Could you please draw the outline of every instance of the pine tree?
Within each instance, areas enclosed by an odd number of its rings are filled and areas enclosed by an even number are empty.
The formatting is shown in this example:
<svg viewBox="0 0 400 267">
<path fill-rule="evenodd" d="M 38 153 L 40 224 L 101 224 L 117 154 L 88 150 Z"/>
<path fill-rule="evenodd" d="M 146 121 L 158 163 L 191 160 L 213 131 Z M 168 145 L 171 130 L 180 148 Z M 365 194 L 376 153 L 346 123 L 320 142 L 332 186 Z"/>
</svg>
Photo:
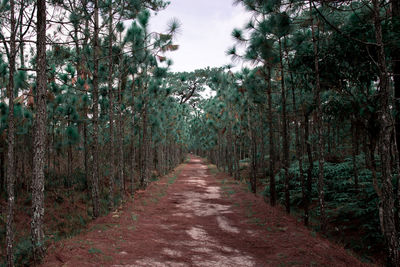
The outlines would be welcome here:
<svg viewBox="0 0 400 267">
<path fill-rule="evenodd" d="M 46 71 L 47 67 L 46 62 L 46 4 L 45 0 L 39 0 L 37 4 L 37 84 L 35 98 L 36 116 L 35 120 L 34 149 L 34 166 L 32 182 L 32 215 L 31 230 L 34 260 L 34 261 L 39 262 L 44 255 L 45 250 L 43 225 L 44 213 L 44 174 L 45 152 L 46 121 L 47 117 L 46 112 L 46 100 L 47 82 Z"/>
<path fill-rule="evenodd" d="M 8 54 L 9 66 L 9 76 L 7 89 L 7 93 L 9 101 L 8 126 L 8 137 L 7 170 L 7 227 L 6 231 L 7 239 L 7 266 L 14 266 L 14 220 L 15 198 L 15 166 L 14 162 L 15 152 L 15 132 L 14 109 L 14 81 L 16 58 L 16 29 L 15 8 L 15 4 L 14 0 L 10 0 L 10 21 L 11 27 L 10 50 Z"/>
</svg>

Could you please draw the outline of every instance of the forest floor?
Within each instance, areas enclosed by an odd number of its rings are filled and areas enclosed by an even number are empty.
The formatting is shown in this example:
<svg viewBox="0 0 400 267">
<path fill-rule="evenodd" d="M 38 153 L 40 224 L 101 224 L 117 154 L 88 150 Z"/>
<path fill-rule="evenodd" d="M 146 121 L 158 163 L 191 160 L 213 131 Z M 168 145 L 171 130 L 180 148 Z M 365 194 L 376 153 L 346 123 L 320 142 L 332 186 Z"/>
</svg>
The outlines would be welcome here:
<svg viewBox="0 0 400 267">
<path fill-rule="evenodd" d="M 92 222 L 86 232 L 69 239 L 58 241 L 49 247 L 43 266 L 209 266 L 366 266 L 342 247 L 332 243 L 306 228 L 296 218 L 289 216 L 280 208 L 272 208 L 264 202 L 263 198 L 250 193 L 246 184 L 240 183 L 208 166 L 199 157 L 191 157 L 190 161 L 181 165 L 172 173 L 151 184 L 146 191 L 138 191 L 135 197 L 113 212 Z"/>
</svg>

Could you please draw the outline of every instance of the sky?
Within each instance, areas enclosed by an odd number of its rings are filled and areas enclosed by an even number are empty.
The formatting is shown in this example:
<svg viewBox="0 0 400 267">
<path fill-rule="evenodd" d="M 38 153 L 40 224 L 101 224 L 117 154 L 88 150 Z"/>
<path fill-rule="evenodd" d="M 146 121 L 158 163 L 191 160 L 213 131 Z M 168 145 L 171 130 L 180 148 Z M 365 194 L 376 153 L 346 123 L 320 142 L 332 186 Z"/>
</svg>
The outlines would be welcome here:
<svg viewBox="0 0 400 267">
<path fill-rule="evenodd" d="M 235 43 L 230 34 L 234 28 L 242 28 L 249 19 L 250 15 L 244 9 L 241 5 L 233 6 L 233 0 L 171 0 L 171 4 L 164 10 L 153 16 L 150 22 L 150 27 L 152 31 L 161 32 L 166 30 L 168 21 L 174 18 L 178 19 L 181 24 L 181 29 L 179 34 L 176 39 L 176 43 L 180 46 L 178 51 L 168 53 L 168 58 L 172 59 L 174 63 L 170 69 L 175 72 L 188 71 L 208 67 L 220 67 L 232 63 L 230 57 L 226 56 L 226 50 Z M 240 62 L 235 65 L 241 66 Z"/>
</svg>

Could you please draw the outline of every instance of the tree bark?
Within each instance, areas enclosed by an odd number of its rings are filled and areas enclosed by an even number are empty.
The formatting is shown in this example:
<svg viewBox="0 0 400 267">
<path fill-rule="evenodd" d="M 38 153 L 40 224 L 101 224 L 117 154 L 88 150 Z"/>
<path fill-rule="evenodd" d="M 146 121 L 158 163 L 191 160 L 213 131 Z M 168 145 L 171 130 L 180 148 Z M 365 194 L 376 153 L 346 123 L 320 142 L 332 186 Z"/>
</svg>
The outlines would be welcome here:
<svg viewBox="0 0 400 267">
<path fill-rule="evenodd" d="M 135 156 L 135 109 L 135 101 L 134 103 L 135 95 L 135 78 L 133 73 L 132 77 L 131 94 L 132 99 L 131 104 L 132 113 L 131 122 L 132 126 L 131 131 L 131 158 L 130 162 L 131 166 L 130 178 L 131 186 L 131 193 L 132 197 L 134 195 L 135 187 L 135 165 L 136 161 Z"/>
<path fill-rule="evenodd" d="M 98 56 L 99 52 L 99 13 L 98 0 L 94 0 L 94 34 L 93 38 L 94 53 L 93 58 L 94 62 L 93 81 L 93 113 L 92 122 L 93 126 L 92 139 L 92 158 L 93 162 L 92 167 L 92 177 L 91 181 L 92 185 L 91 194 L 92 192 L 93 210 L 93 217 L 97 218 L 100 214 L 99 201 L 99 180 L 98 157 L 98 133 L 99 129 L 98 124 L 98 104 L 99 98 L 98 94 L 99 84 L 98 78 L 99 60 Z"/>
<path fill-rule="evenodd" d="M 392 51 L 392 61 L 393 79 L 394 85 L 395 107 L 397 112 L 395 119 L 396 131 L 396 135 L 397 153 L 400 153 L 400 46 L 396 42 Z M 398 26 L 400 25 L 400 0 L 391 0 L 392 6 L 392 20 L 393 30 L 398 36 L 400 33 Z"/>
<path fill-rule="evenodd" d="M 269 166 L 270 188 L 270 205 L 275 207 L 276 203 L 276 194 L 275 171 L 275 148 L 274 133 L 273 118 L 272 101 L 272 97 L 271 74 L 271 67 L 268 66 L 268 88 L 267 92 L 268 100 L 268 113 L 269 135 Z"/>
<path fill-rule="evenodd" d="M 7 159 L 7 212 L 6 235 L 6 244 L 7 266 L 14 266 L 14 221 L 15 199 L 15 163 L 14 159 L 15 155 L 15 132 L 14 109 L 14 76 L 15 72 L 16 50 L 16 42 L 15 44 L 16 34 L 15 5 L 15 0 L 10 0 L 10 9 L 11 31 L 10 44 L 9 67 L 9 78 L 7 90 L 9 101 L 8 126 L 8 136 L 7 140 L 8 144 Z"/>
<path fill-rule="evenodd" d="M 284 80 L 283 59 L 282 46 L 281 39 L 279 39 L 280 66 L 281 78 L 281 85 L 282 117 L 282 121 L 283 155 L 283 164 L 285 179 L 285 201 L 286 213 L 290 213 L 290 186 L 289 163 L 289 141 L 287 125 L 286 100 L 286 93 Z"/>
<path fill-rule="evenodd" d="M 115 155 L 114 132 L 114 109 L 113 78 L 113 54 L 112 50 L 113 42 L 113 23 L 112 4 L 110 4 L 109 11 L 109 45 L 108 49 L 109 61 L 108 72 L 109 70 L 108 77 L 108 81 L 109 103 L 109 129 L 110 141 L 109 145 L 110 161 L 110 165 L 109 188 L 109 197 L 110 199 L 109 204 L 110 208 L 113 206 L 114 192 L 115 164 Z"/>
<path fill-rule="evenodd" d="M 314 26 L 314 20 L 312 16 L 312 4 L 310 0 L 311 31 L 312 29 L 313 56 L 314 54 L 315 80 L 315 86 L 314 99 L 317 110 L 315 116 L 316 120 L 316 124 L 318 139 L 318 145 L 317 143 L 318 153 L 319 172 L 318 179 L 318 189 L 320 212 L 320 221 L 321 231 L 325 233 L 327 226 L 327 220 L 325 212 L 324 182 L 324 148 L 322 126 L 323 128 L 322 119 L 322 108 L 320 96 L 321 92 L 320 78 L 319 67 L 319 60 L 317 39 L 316 39 Z"/>
<path fill-rule="evenodd" d="M 46 93 L 47 89 L 46 64 L 46 0 L 37 0 L 37 73 L 36 106 L 34 145 L 34 164 L 32 184 L 32 215 L 31 230 L 34 260 L 34 261 L 39 262 L 44 255 L 45 250 L 43 226 L 44 211 L 44 173 L 45 151 L 46 123 Z"/>
<path fill-rule="evenodd" d="M 381 190 L 382 194 L 380 203 L 383 215 L 381 222 L 382 229 L 384 234 L 388 249 L 388 264 L 392 266 L 400 266 L 399 236 L 395 226 L 394 209 L 395 211 L 395 199 L 393 193 L 391 155 L 391 142 L 394 131 L 393 126 L 393 121 L 391 113 L 389 99 L 390 99 L 389 78 L 383 41 L 381 20 L 380 13 L 380 4 L 378 0 L 372 0 L 373 6 L 373 16 L 376 42 L 378 47 L 377 52 L 377 63 L 379 71 L 379 89 L 380 105 L 381 109 L 379 113 L 380 115 L 380 137 L 379 139 L 381 152 L 382 186 Z"/>
<path fill-rule="evenodd" d="M 304 199 L 304 223 L 307 227 L 309 224 L 309 207 L 311 203 L 312 185 L 313 158 L 312 155 L 311 142 L 309 132 L 309 113 L 306 111 L 304 115 L 304 141 L 306 144 L 306 146 L 308 161 L 307 178 Z"/>
<path fill-rule="evenodd" d="M 124 136 L 123 125 L 122 105 L 123 103 L 123 92 L 125 88 L 126 81 L 126 75 L 122 75 L 124 63 L 122 58 L 120 58 L 120 74 L 118 86 L 118 103 L 117 107 L 118 117 L 118 131 L 117 146 L 118 144 L 117 153 L 117 165 L 118 175 L 120 183 L 120 189 L 121 198 L 124 199 L 125 191 L 125 180 L 123 162 L 124 162 L 123 143 Z"/>
<path fill-rule="evenodd" d="M 251 190 L 255 195 L 257 191 L 257 166 L 256 159 L 257 151 L 256 140 L 253 128 L 250 117 L 250 108 L 248 108 L 247 113 L 248 126 L 249 130 L 248 132 L 249 138 L 250 152 L 249 150 L 250 164 L 250 180 Z"/>
</svg>

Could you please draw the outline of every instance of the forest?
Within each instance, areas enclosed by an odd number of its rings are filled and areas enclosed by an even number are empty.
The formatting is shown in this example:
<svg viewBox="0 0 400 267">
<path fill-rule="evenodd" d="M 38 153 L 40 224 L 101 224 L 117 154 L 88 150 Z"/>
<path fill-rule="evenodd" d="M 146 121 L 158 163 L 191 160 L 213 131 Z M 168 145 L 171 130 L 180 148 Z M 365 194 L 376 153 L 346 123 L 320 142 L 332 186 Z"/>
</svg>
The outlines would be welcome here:
<svg viewBox="0 0 400 267">
<path fill-rule="evenodd" d="M 170 3 L 164 0 L 1 0 L 0 5 L 0 239 L 0 266 L 55 266 L 46 258 L 60 242 L 83 234 L 87 227 L 107 216 L 118 217 L 114 213 L 127 205 L 135 207 L 137 200 L 171 173 L 177 176 L 167 181 L 167 191 L 160 191 L 160 201 L 187 176 L 198 177 L 193 168 L 200 168 L 200 159 L 207 162 L 210 176 L 224 175 L 243 188 L 249 196 L 262 200 L 265 210 L 282 210 L 282 216 L 291 216 L 298 227 L 343 248 L 356 258 L 360 266 L 400 266 L 400 0 L 235 0 L 232 4 L 244 7 L 249 16 L 248 22 L 231 30 L 232 43 L 225 52 L 233 64 L 184 72 L 173 72 L 171 55 L 180 49 L 178 37 L 182 26 L 179 19 L 170 19 L 163 32 L 152 32 L 150 25 L 153 14 L 167 10 Z M 273 263 L 262 265 L 247 258 L 246 264 L 224 260 L 206 266 L 278 266 Z M 132 221 L 141 220 L 151 208 L 144 204 L 140 216 L 132 215 Z M 91 256 L 101 255 L 105 261 L 106 253 L 90 247 Z M 292 228 L 278 227 L 275 235 L 284 234 Z M 176 266 L 151 264 L 137 263 L 131 266 Z M 263 227 L 271 232 L 269 226 L 256 221 L 256 227 Z M 358 266 L 328 263 L 320 266 Z M 281 266 L 315 266 L 309 263 Z M 225 197 L 240 200 L 233 192 Z"/>
</svg>

